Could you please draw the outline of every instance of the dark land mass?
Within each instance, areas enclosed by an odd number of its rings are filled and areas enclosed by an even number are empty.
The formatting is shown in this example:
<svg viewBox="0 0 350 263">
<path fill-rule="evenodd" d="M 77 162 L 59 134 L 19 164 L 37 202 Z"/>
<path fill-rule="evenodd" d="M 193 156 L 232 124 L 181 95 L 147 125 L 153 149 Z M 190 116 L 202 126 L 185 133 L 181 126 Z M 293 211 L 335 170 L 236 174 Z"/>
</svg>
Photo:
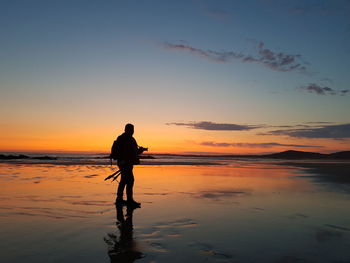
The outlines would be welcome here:
<svg viewBox="0 0 350 263">
<path fill-rule="evenodd" d="M 21 159 L 29 159 L 29 156 L 24 155 L 20 154 L 22 155 L 6 155 L 0 154 L 0 159 L 2 160 L 6 160 Z"/>
<path fill-rule="evenodd" d="M 26 155 L 21 154 L 19 155 L 6 155 L 0 154 L 0 160 L 9 160 L 24 159 L 28 159 L 45 160 L 57 160 L 57 158 L 55 157 L 46 156 L 34 157 L 30 157 Z"/>
</svg>

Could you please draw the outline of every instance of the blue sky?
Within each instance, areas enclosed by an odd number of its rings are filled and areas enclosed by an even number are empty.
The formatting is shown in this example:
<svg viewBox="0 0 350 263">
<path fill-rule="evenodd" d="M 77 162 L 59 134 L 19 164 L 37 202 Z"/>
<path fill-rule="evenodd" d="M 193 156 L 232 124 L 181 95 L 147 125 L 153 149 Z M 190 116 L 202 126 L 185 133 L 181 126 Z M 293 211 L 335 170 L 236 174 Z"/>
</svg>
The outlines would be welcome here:
<svg viewBox="0 0 350 263">
<path fill-rule="evenodd" d="M 261 0 L 257 1 L 0 1 L 0 32 L 2 40 L 0 44 L 1 110 L 1 121 L 8 132 L 21 139 L 23 130 L 30 131 L 34 139 L 40 137 L 40 132 L 33 132 L 40 127 L 43 131 L 49 127 L 71 127 L 76 132 L 98 125 L 111 129 L 111 119 L 119 129 L 125 122 L 132 121 L 146 132 L 153 127 L 168 129 L 167 123 L 209 122 L 260 125 L 297 125 L 308 122 L 328 122 L 332 125 L 349 123 L 350 97 L 350 1 L 290 1 Z M 220 131 L 210 135 L 211 140 L 228 141 L 233 136 L 236 141 L 249 140 L 247 136 L 236 133 L 224 135 Z M 265 143 L 267 137 L 255 135 L 254 139 Z M 188 137 L 200 135 L 184 133 L 183 141 Z M 348 143 L 349 131 L 342 138 Z M 9 140 L 12 136 L 6 135 L 2 140 Z M 326 146 L 334 141 L 322 142 Z M 111 135 L 107 131 L 103 136 Z M 77 125 L 79 119 L 83 124 Z"/>
</svg>

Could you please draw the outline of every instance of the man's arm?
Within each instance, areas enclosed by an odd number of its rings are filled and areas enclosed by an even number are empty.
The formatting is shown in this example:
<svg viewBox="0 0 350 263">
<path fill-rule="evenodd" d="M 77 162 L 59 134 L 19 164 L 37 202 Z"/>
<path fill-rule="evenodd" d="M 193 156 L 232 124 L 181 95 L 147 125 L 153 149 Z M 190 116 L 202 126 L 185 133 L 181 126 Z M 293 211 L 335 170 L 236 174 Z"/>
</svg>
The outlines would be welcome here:
<svg viewBox="0 0 350 263">
<path fill-rule="evenodd" d="M 145 148 L 141 146 L 138 146 L 138 154 L 142 154 L 144 151 L 148 151 L 148 148 Z"/>
<path fill-rule="evenodd" d="M 138 146 L 138 145 L 135 139 L 134 138 L 134 142 L 137 150 L 137 155 L 139 155 L 143 153 L 144 151 L 148 151 L 148 148 L 145 148 L 141 146 Z"/>
</svg>

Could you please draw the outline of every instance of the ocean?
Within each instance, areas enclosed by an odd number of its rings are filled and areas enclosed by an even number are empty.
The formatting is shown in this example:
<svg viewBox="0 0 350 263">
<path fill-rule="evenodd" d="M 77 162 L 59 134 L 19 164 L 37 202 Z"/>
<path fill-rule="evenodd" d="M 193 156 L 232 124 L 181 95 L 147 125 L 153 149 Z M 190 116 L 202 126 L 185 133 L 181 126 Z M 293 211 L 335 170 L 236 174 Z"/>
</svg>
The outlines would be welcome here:
<svg viewBox="0 0 350 263">
<path fill-rule="evenodd" d="M 155 159 L 142 159 L 141 164 L 134 167 L 135 182 L 134 198 L 141 203 L 141 208 L 123 207 L 114 205 L 118 181 L 103 180 L 118 169 L 115 165 L 111 166 L 105 154 L 71 154 L 23 153 L 31 157 L 55 156 L 56 160 L 28 159 L 0 161 L 0 263 L 31 262 L 35 263 L 74 262 L 171 262 L 223 262 L 227 263 L 238 262 L 244 263 L 257 262 L 285 262 L 289 263 L 312 262 L 322 263 L 335 262 L 350 262 L 350 177 L 350 163 L 345 161 L 295 160 L 268 160 L 249 158 L 201 157 L 154 155 Z"/>
</svg>

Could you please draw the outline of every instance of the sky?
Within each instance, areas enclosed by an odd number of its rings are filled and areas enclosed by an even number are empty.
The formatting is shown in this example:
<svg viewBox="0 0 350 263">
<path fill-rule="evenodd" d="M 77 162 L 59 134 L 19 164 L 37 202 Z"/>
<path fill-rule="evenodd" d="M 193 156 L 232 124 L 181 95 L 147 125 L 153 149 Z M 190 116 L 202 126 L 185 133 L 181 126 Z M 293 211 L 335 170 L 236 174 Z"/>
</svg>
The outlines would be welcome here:
<svg viewBox="0 0 350 263">
<path fill-rule="evenodd" d="M 138 144 L 149 148 L 150 152 L 165 153 L 227 153 L 238 154 L 263 153 L 293 150 L 328 152 L 350 150 L 350 1 L 340 0 L 331 1 L 289 0 L 202 1 L 196 0 L 178 1 L 87 1 L 49 1 L 1 0 L 0 5 L 0 126 L 0 151 L 75 151 L 108 152 L 114 139 L 122 133 L 126 123 L 133 123 Z"/>
</svg>

